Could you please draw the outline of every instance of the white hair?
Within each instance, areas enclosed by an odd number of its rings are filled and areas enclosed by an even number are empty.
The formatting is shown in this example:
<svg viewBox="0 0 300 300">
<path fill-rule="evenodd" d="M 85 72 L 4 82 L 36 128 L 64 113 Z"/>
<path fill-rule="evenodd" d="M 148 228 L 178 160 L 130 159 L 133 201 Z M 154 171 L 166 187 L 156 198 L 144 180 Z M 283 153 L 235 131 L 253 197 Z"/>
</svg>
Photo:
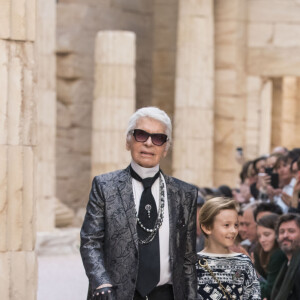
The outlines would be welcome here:
<svg viewBox="0 0 300 300">
<path fill-rule="evenodd" d="M 127 129 L 126 136 L 127 142 L 129 142 L 131 138 L 132 134 L 131 134 L 134 129 L 136 129 L 136 125 L 138 120 L 141 118 L 147 117 L 153 119 L 154 119 L 162 123 L 166 128 L 165 133 L 168 137 L 167 145 L 167 149 L 168 149 L 171 143 L 172 137 L 172 124 L 170 119 L 168 115 L 162 110 L 156 107 L 144 107 L 139 109 L 130 117 Z"/>
</svg>

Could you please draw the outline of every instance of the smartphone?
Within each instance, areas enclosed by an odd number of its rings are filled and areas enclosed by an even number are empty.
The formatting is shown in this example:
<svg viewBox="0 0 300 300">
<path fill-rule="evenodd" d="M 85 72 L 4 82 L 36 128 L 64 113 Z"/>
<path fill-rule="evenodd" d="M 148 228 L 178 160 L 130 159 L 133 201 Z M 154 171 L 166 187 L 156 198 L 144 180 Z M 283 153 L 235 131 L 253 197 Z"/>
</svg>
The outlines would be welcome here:
<svg viewBox="0 0 300 300">
<path fill-rule="evenodd" d="M 277 189 L 279 186 L 279 178 L 278 173 L 272 173 L 271 176 L 271 186 L 275 189 Z"/>
</svg>

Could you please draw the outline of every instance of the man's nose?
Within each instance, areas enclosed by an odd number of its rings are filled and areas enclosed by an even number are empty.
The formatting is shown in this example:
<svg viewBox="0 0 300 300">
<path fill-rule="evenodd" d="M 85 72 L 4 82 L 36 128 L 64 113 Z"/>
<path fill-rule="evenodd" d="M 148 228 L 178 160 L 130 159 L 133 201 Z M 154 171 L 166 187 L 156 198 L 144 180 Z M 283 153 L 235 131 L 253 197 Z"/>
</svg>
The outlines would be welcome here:
<svg viewBox="0 0 300 300">
<path fill-rule="evenodd" d="M 150 146 L 154 143 L 152 143 L 152 139 L 150 135 L 148 138 L 144 143 L 145 144 L 148 146 Z"/>
</svg>

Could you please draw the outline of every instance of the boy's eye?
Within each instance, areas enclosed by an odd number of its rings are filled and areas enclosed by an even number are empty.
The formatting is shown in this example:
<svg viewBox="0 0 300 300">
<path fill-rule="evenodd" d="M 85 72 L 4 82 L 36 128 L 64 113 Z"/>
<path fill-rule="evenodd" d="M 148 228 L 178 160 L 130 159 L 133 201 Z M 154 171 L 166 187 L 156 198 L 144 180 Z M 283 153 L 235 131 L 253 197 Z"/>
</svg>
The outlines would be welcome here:
<svg viewBox="0 0 300 300">
<path fill-rule="evenodd" d="M 235 225 L 235 228 L 238 228 L 239 226 L 239 224 L 237 222 Z"/>
</svg>

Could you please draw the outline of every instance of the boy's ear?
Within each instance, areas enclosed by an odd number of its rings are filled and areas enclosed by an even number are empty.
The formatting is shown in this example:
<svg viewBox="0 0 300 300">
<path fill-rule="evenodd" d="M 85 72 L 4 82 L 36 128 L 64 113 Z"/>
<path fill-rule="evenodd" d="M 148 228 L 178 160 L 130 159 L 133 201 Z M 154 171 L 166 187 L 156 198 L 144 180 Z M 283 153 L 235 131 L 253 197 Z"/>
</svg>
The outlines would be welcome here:
<svg viewBox="0 0 300 300">
<path fill-rule="evenodd" d="M 210 227 L 208 227 L 202 224 L 200 224 L 201 229 L 206 235 L 210 235 L 211 234 L 211 230 Z"/>
</svg>

